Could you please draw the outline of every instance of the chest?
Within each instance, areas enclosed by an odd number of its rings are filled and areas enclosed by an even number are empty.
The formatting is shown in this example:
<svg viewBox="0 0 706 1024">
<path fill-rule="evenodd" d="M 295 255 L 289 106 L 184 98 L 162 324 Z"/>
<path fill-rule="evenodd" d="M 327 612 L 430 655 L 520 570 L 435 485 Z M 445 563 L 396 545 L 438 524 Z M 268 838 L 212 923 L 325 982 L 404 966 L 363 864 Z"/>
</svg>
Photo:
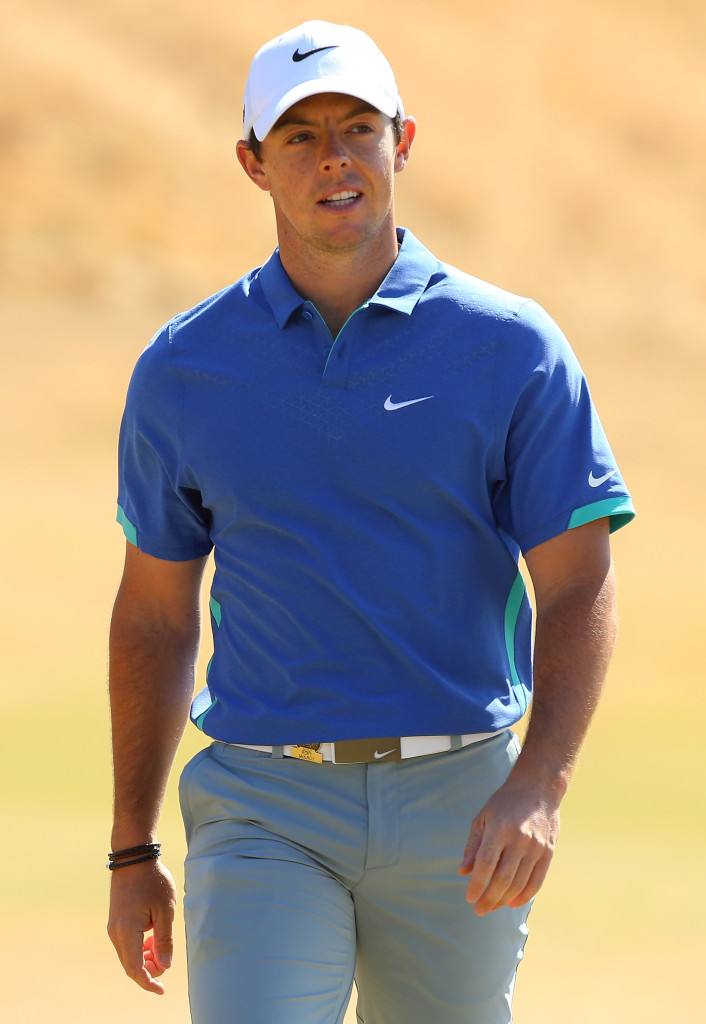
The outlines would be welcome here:
<svg viewBox="0 0 706 1024">
<path fill-rule="evenodd" d="M 410 339 L 402 333 L 369 334 L 348 325 L 334 342 L 321 325 L 310 324 L 308 330 L 235 344 L 227 359 L 183 374 L 183 452 L 188 484 L 199 488 L 205 506 L 232 517 L 263 514 L 268 505 L 302 500 L 336 500 L 341 508 L 363 499 L 409 510 L 437 499 L 478 502 L 499 472 L 493 405 L 494 346 L 478 344 L 432 329 Z"/>
</svg>

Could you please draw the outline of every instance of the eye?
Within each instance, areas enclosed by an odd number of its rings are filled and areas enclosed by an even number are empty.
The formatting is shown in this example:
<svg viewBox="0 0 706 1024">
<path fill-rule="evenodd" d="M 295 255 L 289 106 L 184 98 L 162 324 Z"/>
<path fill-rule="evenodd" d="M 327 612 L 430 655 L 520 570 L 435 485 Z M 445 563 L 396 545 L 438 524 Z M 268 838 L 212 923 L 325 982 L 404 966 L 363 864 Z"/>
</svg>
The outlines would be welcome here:
<svg viewBox="0 0 706 1024">
<path fill-rule="evenodd" d="M 372 133 L 374 130 L 372 126 L 368 124 L 358 124 L 353 126 L 350 130 L 350 132 L 363 134 L 364 133 Z"/>
<path fill-rule="evenodd" d="M 312 137 L 310 133 L 305 131 L 301 131 L 292 136 L 287 140 L 288 144 L 294 143 L 295 144 L 301 143 L 307 141 Z"/>
</svg>

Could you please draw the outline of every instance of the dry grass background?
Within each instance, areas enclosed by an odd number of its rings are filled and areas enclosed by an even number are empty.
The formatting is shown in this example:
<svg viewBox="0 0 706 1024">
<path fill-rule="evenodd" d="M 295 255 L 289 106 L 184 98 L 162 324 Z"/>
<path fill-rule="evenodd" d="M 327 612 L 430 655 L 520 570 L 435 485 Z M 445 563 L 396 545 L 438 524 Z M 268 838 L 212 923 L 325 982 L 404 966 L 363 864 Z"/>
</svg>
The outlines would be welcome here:
<svg viewBox="0 0 706 1024">
<path fill-rule="evenodd" d="M 0 694 L 0 790 L 4 810 L 0 1012 L 9 1021 L 187 1023 L 182 955 L 163 1001 L 148 997 L 123 979 L 103 931 L 110 793 L 105 696 L 106 631 L 123 552 L 114 515 L 116 430 L 128 376 L 135 356 L 161 322 L 265 259 L 275 241 L 267 201 L 250 187 L 234 161 L 241 92 L 249 59 L 260 42 L 310 16 L 350 21 L 374 35 L 396 68 L 405 103 L 421 125 L 411 164 L 399 181 L 398 217 L 441 256 L 476 274 L 541 301 L 562 324 L 588 371 L 598 403 L 641 515 L 614 543 L 622 594 L 622 632 L 606 695 L 566 806 L 564 838 L 543 895 L 532 913 L 533 934 L 519 980 L 515 1017 L 522 1024 L 616 1024 L 628 1017 L 646 1024 L 699 1019 L 695 988 L 702 964 L 704 802 L 703 619 L 704 406 L 706 286 L 704 161 L 706 157 L 706 9 L 701 0 L 529 0 L 358 3 L 349 13 L 324 2 L 269 0 L 247 6 L 221 0 L 11 0 L 0 9 L 0 315 L 3 370 L 0 385 L 3 684 Z M 162 834 L 176 873 L 184 844 L 171 791 Z M 181 761 L 200 743 L 189 734 Z"/>
</svg>

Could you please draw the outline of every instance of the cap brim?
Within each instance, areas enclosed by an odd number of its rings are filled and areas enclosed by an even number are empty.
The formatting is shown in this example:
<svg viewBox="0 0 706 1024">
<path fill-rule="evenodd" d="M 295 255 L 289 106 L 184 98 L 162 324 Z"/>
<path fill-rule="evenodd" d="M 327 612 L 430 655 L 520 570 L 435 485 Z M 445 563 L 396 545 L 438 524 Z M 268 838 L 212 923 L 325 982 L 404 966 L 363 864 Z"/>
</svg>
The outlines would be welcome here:
<svg viewBox="0 0 706 1024">
<path fill-rule="evenodd" d="M 349 95 L 364 101 L 390 118 L 398 114 L 404 118 L 404 112 L 400 98 L 374 88 L 366 89 L 365 84 L 361 85 L 360 80 L 344 76 L 331 76 L 298 84 L 275 103 L 266 108 L 261 115 L 252 122 L 252 130 L 259 141 L 263 140 L 283 113 L 297 102 L 310 96 L 331 93 Z M 249 135 L 249 128 L 245 125 L 245 133 Z"/>
</svg>

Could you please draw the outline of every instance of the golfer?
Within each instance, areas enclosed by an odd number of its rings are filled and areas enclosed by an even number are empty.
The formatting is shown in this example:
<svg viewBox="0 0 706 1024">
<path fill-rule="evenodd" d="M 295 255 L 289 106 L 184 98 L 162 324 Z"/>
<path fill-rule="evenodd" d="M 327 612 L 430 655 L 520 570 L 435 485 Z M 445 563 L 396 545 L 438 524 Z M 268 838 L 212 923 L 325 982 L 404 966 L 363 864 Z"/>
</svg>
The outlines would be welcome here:
<svg viewBox="0 0 706 1024">
<path fill-rule="evenodd" d="M 547 873 L 559 830 L 559 808 L 601 689 L 616 631 L 609 534 L 633 518 L 632 504 L 594 408 L 582 371 L 558 327 L 540 307 L 442 263 L 394 219 L 394 183 L 409 163 L 417 127 L 405 112 L 391 67 L 369 37 L 354 28 L 313 21 L 282 34 L 256 53 L 245 88 L 243 137 L 236 150 L 247 178 L 272 202 L 279 246 L 264 265 L 167 324 L 142 353 L 132 377 L 120 436 L 119 520 L 127 537 L 126 562 L 112 620 L 110 685 L 115 771 L 110 934 L 126 973 L 147 991 L 164 992 L 160 978 L 171 962 L 176 889 L 160 858 L 158 820 L 170 770 L 189 713 L 208 743 L 183 770 L 180 792 L 188 842 L 185 903 L 191 1012 L 195 1024 L 341 1024 L 355 979 L 360 1024 L 502 1024 L 511 1020 L 514 980 L 526 940 L 528 910 Z M 216 559 L 209 607 L 214 646 L 205 688 L 192 700 L 200 632 L 199 590 L 209 553 Z M 439 183 L 459 184 L 451 139 Z M 512 731 L 535 693 L 523 750 Z M 534 591 L 535 643 L 521 557 Z"/>
</svg>

